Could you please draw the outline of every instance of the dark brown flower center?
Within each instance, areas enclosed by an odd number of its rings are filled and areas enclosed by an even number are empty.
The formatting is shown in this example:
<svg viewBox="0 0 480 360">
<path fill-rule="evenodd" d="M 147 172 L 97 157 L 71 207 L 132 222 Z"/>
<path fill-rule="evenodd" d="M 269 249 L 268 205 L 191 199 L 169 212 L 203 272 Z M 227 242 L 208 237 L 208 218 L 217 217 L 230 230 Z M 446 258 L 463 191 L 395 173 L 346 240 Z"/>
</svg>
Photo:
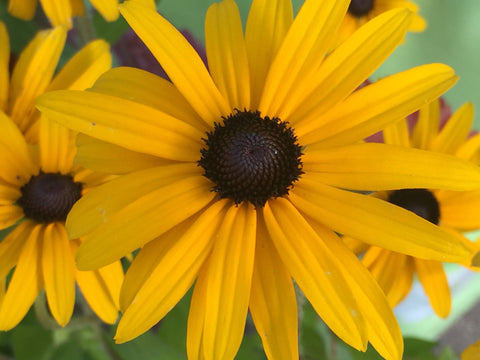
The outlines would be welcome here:
<svg viewBox="0 0 480 360">
<path fill-rule="evenodd" d="M 351 2 L 349 6 L 348 11 L 351 15 L 359 17 L 366 15 L 373 9 L 374 4 L 374 0 L 351 0 Z"/>
<path fill-rule="evenodd" d="M 215 124 L 214 131 L 207 133 L 206 145 L 201 151 L 201 158 L 198 163 L 205 171 L 204 176 L 216 183 L 212 190 L 217 192 L 220 198 L 228 198 L 234 200 L 237 205 L 243 201 L 249 201 L 257 207 L 263 207 L 268 199 L 287 195 L 294 182 L 303 174 L 301 158 L 302 150 L 292 128 L 277 118 L 261 117 L 259 112 L 245 111 L 238 111 L 223 119 L 223 124 Z"/>
<path fill-rule="evenodd" d="M 63 175 L 59 173 L 46 173 L 40 172 L 40 174 L 31 177 L 28 183 L 21 187 L 21 196 L 16 203 L 23 208 L 26 217 L 40 223 L 48 223 L 58 221 L 65 221 L 68 213 L 76 202 L 80 199 L 82 191 L 82 184 L 74 181 L 71 175 Z"/>
<path fill-rule="evenodd" d="M 391 193 L 388 198 L 389 202 L 396 205 L 413 212 L 417 215 L 438 226 L 440 218 L 440 210 L 438 202 L 433 193 L 425 189 L 403 189 L 401 190 L 397 190 Z"/>
</svg>

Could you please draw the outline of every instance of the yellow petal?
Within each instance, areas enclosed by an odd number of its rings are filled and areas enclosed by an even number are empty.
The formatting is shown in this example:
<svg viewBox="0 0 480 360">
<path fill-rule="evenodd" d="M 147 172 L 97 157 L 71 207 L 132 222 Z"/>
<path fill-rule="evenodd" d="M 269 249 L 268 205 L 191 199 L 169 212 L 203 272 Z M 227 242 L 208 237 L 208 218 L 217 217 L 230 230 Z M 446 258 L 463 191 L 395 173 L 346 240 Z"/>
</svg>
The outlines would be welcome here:
<svg viewBox="0 0 480 360">
<path fill-rule="evenodd" d="M 224 98 L 228 100 L 230 108 L 242 109 L 246 108 L 250 108 L 250 98 L 249 67 L 239 11 L 236 3 L 232 0 L 225 0 L 219 3 L 215 3 L 210 6 L 206 14 L 205 25 L 206 50 L 210 72 L 214 81 Z"/>
<path fill-rule="evenodd" d="M 63 224 L 59 223 L 51 223 L 46 226 L 43 237 L 42 266 L 43 275 L 47 300 L 52 315 L 59 325 L 63 327 L 68 323 L 72 315 L 75 301 L 75 283 L 74 272 L 75 266 L 68 238 Z"/>
<path fill-rule="evenodd" d="M 10 118 L 0 111 L 0 126 L 2 130 L 0 136 L 0 162 L 2 165 L 2 170 L 0 176 L 6 181 L 15 186 L 20 186 L 26 183 L 30 179 L 31 175 L 36 174 L 37 170 L 37 166 L 33 162 L 28 146 L 18 127 L 13 122 Z"/>
<path fill-rule="evenodd" d="M 122 266 L 120 260 L 94 271 L 80 271 L 75 268 L 75 277 L 79 287 L 86 301 L 99 318 L 103 321 L 110 324 L 114 324 L 118 318 L 119 302 L 119 298 L 120 290 L 124 276 Z M 77 244 L 71 240 L 72 251 L 75 252 L 77 248 Z"/>
<path fill-rule="evenodd" d="M 16 326 L 23 318 L 27 313 L 41 289 L 43 284 L 41 264 L 42 240 L 43 225 L 36 225 L 31 231 L 20 253 L 16 267 L 7 289 L 0 312 L 0 330 L 5 331 L 9 330 Z"/>
<path fill-rule="evenodd" d="M 446 153 L 453 154 L 456 152 L 465 141 L 470 131 L 473 122 L 474 112 L 473 103 L 466 103 L 455 112 L 449 119 L 436 138 L 434 138 L 430 148 L 430 150 Z"/>
<path fill-rule="evenodd" d="M 351 292 L 350 288 L 341 270 L 342 263 L 318 236 L 305 219 L 287 199 L 279 198 L 266 203 L 264 209 L 265 223 L 273 243 L 286 267 L 316 311 L 335 334 L 348 344 L 359 350 L 366 350 L 367 337 L 365 323 Z"/>
<path fill-rule="evenodd" d="M 205 132 L 209 130 L 207 123 L 197 115 L 190 105 L 172 83 L 156 75 L 140 69 L 125 67 L 121 67 L 112 69 L 103 74 L 95 83 L 91 91 L 112 95 L 146 105 L 153 107 L 174 117 L 180 119 Z"/>
<path fill-rule="evenodd" d="M 190 164 L 179 164 L 168 166 L 148 169 L 119 177 L 105 184 L 101 187 L 89 190 L 88 196 L 83 197 L 75 204 L 67 218 L 66 225 L 68 233 L 70 238 L 79 238 L 94 230 L 98 226 L 130 203 L 154 190 L 192 176 L 201 174 L 200 170 Z"/>
<path fill-rule="evenodd" d="M 293 13 L 291 0 L 281 0 L 277 1 L 261 0 L 254 0 L 251 5 L 246 27 L 245 40 L 250 70 L 251 96 L 251 109 L 257 109 L 259 105 L 260 100 L 268 70 L 287 32 L 293 21 Z"/>
<path fill-rule="evenodd" d="M 10 47 L 9 38 L 6 26 L 3 22 L 0 22 L 0 110 L 5 112 L 8 100 L 9 82 L 10 77 L 9 73 L 10 51 Z"/>
<path fill-rule="evenodd" d="M 445 319 L 449 315 L 451 307 L 451 300 L 450 291 L 446 275 L 441 262 L 415 259 L 415 265 L 418 278 L 429 299 L 431 305 L 437 315 Z"/>
<path fill-rule="evenodd" d="M 386 127 L 383 131 L 384 142 L 387 144 L 396 145 L 406 147 L 411 147 L 410 140 L 410 136 L 407 121 L 405 120 L 401 120 L 397 122 L 390 125 Z"/>
<path fill-rule="evenodd" d="M 478 355 L 480 352 L 480 340 L 472 344 L 463 352 L 461 356 L 461 360 L 478 360 Z"/>
<path fill-rule="evenodd" d="M 11 204 L 13 205 L 4 204 L 6 205 L 0 205 L 0 228 L 4 229 L 9 227 L 13 225 L 18 221 L 24 217 L 23 209 L 17 205 Z"/>
<path fill-rule="evenodd" d="M 318 113 L 314 111 L 299 124 L 295 128 L 300 143 L 305 145 L 311 143 L 320 142 L 319 146 L 326 147 L 342 145 L 358 141 L 380 130 L 389 124 L 398 121 L 440 95 L 452 86 L 458 78 L 450 67 L 442 64 L 430 64 L 421 66 L 387 77 L 354 92 L 347 98 L 325 114 Z"/>
<path fill-rule="evenodd" d="M 356 190 L 387 190 L 409 188 L 440 188 L 452 190 L 471 190 L 480 188 L 480 169 L 471 163 L 450 155 L 404 147 L 374 143 L 361 143 L 353 145 L 321 149 L 307 149 L 304 159 L 304 170 L 306 174 L 303 178 L 307 178 L 337 187 Z"/>
<path fill-rule="evenodd" d="M 37 107 L 51 120 L 56 121 L 69 128 L 108 142 L 125 147 L 131 150 L 176 160 L 185 161 L 197 161 L 199 157 L 199 151 L 203 145 L 201 139 L 204 133 L 184 122 L 151 107 L 131 101 L 108 95 L 83 91 L 68 91 L 60 90 L 47 93 L 38 98 Z"/>
<path fill-rule="evenodd" d="M 164 165 L 171 163 L 170 161 L 154 156 L 128 150 L 122 147 L 98 140 L 89 136 L 83 134 L 79 134 L 76 139 L 77 153 L 75 157 L 75 163 L 92 170 L 108 173 L 117 174 L 121 174 L 133 172 L 144 169 Z"/>
<path fill-rule="evenodd" d="M 440 202 L 441 216 L 441 221 L 444 225 L 463 230 L 475 230 L 480 228 L 480 220 L 478 215 L 480 212 L 480 191 L 467 192 L 439 192 L 436 196 Z"/>
<path fill-rule="evenodd" d="M 108 264 L 137 249 L 199 211 L 209 203 L 215 195 L 209 189 L 209 182 L 202 176 L 192 176 L 179 180 L 172 184 L 161 186 L 130 203 L 117 212 L 112 214 L 108 213 L 104 207 L 93 209 L 105 222 L 86 237 L 85 241 L 80 247 L 77 253 L 77 260 L 78 268 L 82 270 L 94 269 Z M 85 217 L 76 210 L 76 215 L 71 213 L 72 221 L 75 221 L 75 216 L 79 218 L 77 225 L 84 221 Z M 91 194 L 88 194 L 83 198 L 87 198 Z M 119 196 L 117 192 L 114 196 Z"/>
<path fill-rule="evenodd" d="M 198 54 L 176 28 L 156 12 L 133 1 L 129 1 L 120 5 L 120 10 L 122 15 L 158 60 L 172 81 L 198 114 L 210 124 L 231 113 L 232 109 L 228 105 L 217 88 Z"/>
<path fill-rule="evenodd" d="M 49 120 L 45 117 L 41 115 L 39 122 L 39 138 L 40 160 L 42 171 L 46 172 L 67 174 L 70 173 L 73 165 L 73 159 L 76 151 L 75 144 L 75 133 L 55 122 Z"/>
<path fill-rule="evenodd" d="M 368 268 L 379 284 L 385 293 L 389 302 L 392 307 L 396 306 L 407 296 L 411 289 L 413 283 L 414 273 L 414 258 L 384 249 L 376 247 L 371 247 L 365 254 L 362 261 Z"/>
<path fill-rule="evenodd" d="M 56 27 L 55 29 L 42 31 L 38 33 L 22 52 L 13 71 L 11 82 L 9 112 L 12 118 L 20 127 L 22 131 L 26 130 L 31 124 L 31 118 L 35 110 L 34 101 L 37 96 L 45 91 L 50 82 L 53 75 L 65 43 L 66 37 L 66 30 L 62 27 Z"/>
<path fill-rule="evenodd" d="M 312 226 L 334 254 L 345 264 L 341 269 L 353 293 L 359 308 L 363 315 L 366 323 L 369 342 L 374 346 L 378 353 L 386 359 L 394 359 L 401 360 L 403 352 L 403 338 L 398 324 L 391 308 L 384 295 L 382 290 L 373 277 L 361 263 L 358 259 L 342 242 L 334 232 L 317 223 L 313 222 Z"/>
<path fill-rule="evenodd" d="M 363 26 L 328 56 L 318 69 L 308 81 L 304 81 L 302 89 L 298 89 L 286 99 L 281 112 L 281 118 L 289 118 L 289 122 L 295 124 L 302 121 L 311 112 L 324 113 L 337 103 L 343 100 L 351 93 L 380 66 L 402 40 L 406 32 L 412 16 L 410 12 L 405 9 L 396 9 L 377 17 Z"/>
<path fill-rule="evenodd" d="M 480 149 L 480 133 L 477 133 L 471 137 L 461 145 L 459 149 L 457 150 L 456 155 L 457 156 L 463 159 L 470 160 L 477 164 L 478 164 L 478 161 L 476 161 L 475 157 Z"/>
<path fill-rule="evenodd" d="M 454 236 L 444 231 L 435 225 L 407 210 L 376 198 L 338 189 L 305 179 L 301 180 L 290 193 L 289 198 L 301 211 L 336 232 L 350 236 L 367 243 L 416 257 L 427 259 L 451 262 L 467 261 L 473 255 L 471 250 L 462 242 Z"/>
<path fill-rule="evenodd" d="M 207 259 L 201 268 L 198 276 L 195 282 L 189 310 L 187 328 L 187 340 L 186 338 L 187 355 L 189 359 L 206 360 L 204 352 L 203 341 L 203 336 L 204 326 L 206 321 L 205 316 L 205 309 L 207 305 L 205 293 L 207 293 L 208 279 L 209 261 Z"/>
<path fill-rule="evenodd" d="M 47 89 L 49 91 L 62 89 L 79 90 L 83 90 L 92 86 L 99 76 L 110 68 L 112 60 L 108 43 L 103 40 L 95 40 L 86 45 L 71 58 L 63 67 L 55 77 Z"/>
<path fill-rule="evenodd" d="M 322 1 L 312 0 L 307 0 L 301 8 L 287 34 L 269 70 L 259 108 L 263 115 L 273 116 L 277 115 L 283 102 L 301 86 L 302 82 L 309 81 L 311 76 L 322 62 L 337 29 L 346 12 L 348 4 L 348 0 L 326 0 Z"/>
<path fill-rule="evenodd" d="M 90 0 L 91 3 L 96 10 L 108 21 L 115 21 L 119 16 L 118 4 L 118 0 Z"/>
<path fill-rule="evenodd" d="M 35 14 L 37 4 L 37 0 L 9 0 L 8 7 L 8 12 L 13 16 L 19 18 L 23 20 L 31 20 Z"/>
<path fill-rule="evenodd" d="M 419 111 L 418 120 L 413 129 L 411 138 L 412 140 L 412 145 L 417 148 L 424 149 L 429 149 L 431 143 L 433 139 L 437 134 L 439 129 L 440 109 L 439 100 L 435 100 L 430 103 L 422 107 Z"/>
<path fill-rule="evenodd" d="M 149 242 L 139 251 L 130 265 L 126 274 L 120 295 L 120 310 L 124 313 L 137 294 L 151 275 L 152 273 L 178 239 L 182 238 L 185 234 L 189 230 L 199 217 L 198 214 L 191 217 L 174 227 L 157 238 Z"/>
<path fill-rule="evenodd" d="M 237 206 L 230 206 L 216 235 L 214 246 L 210 259 L 208 274 L 208 283 L 205 295 L 206 299 L 205 318 L 203 341 L 205 355 L 206 359 L 233 359 L 239 348 L 243 337 L 250 296 L 255 250 L 256 228 L 256 211 L 250 203 L 244 202 Z"/>
<path fill-rule="evenodd" d="M 272 243 L 262 219 L 258 224 L 257 231 L 257 241 L 255 253 L 255 260 L 249 309 L 253 319 L 257 332 L 262 339 L 263 347 L 268 359 L 298 359 L 298 333 L 296 296 L 291 278 Z"/>
<path fill-rule="evenodd" d="M 211 250 L 216 235 L 216 231 L 224 216 L 224 208 L 228 201 L 223 200 L 213 204 L 200 215 L 198 219 L 181 238 L 169 242 L 168 246 L 162 252 L 162 256 L 127 308 L 119 323 L 115 337 L 116 343 L 121 343 L 132 339 L 146 331 L 162 319 L 180 299 L 192 285 L 200 268 Z"/>
<path fill-rule="evenodd" d="M 36 225 L 31 221 L 23 221 L 10 232 L 0 243 L 0 278 L 7 276 L 9 271 L 16 265 L 21 252 L 25 243 L 33 229 Z"/>
<path fill-rule="evenodd" d="M 47 17 L 52 25 L 53 26 L 64 26 L 67 30 L 72 27 L 72 23 L 71 19 L 72 15 L 72 10 L 71 5 L 69 1 L 61 0 L 40 0 L 44 12 Z"/>
</svg>

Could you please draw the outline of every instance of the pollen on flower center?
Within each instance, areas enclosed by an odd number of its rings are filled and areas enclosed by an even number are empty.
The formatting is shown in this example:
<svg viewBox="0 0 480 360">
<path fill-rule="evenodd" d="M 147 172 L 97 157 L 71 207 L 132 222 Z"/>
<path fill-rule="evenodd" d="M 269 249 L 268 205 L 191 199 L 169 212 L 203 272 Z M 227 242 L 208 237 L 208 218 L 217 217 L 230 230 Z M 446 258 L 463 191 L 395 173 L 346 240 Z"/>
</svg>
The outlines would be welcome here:
<svg viewBox="0 0 480 360">
<path fill-rule="evenodd" d="M 351 0 L 351 2 L 348 9 L 348 12 L 353 15 L 359 17 L 366 15 L 373 9 L 374 4 L 374 0 Z"/>
<path fill-rule="evenodd" d="M 243 201 L 249 201 L 258 208 L 264 206 L 267 200 L 288 194 L 289 190 L 302 173 L 302 164 L 301 159 L 302 151 L 292 128 L 277 118 L 261 117 L 259 112 L 245 111 L 238 111 L 223 119 L 223 124 L 216 123 L 213 131 L 208 133 L 205 140 L 206 145 L 201 151 L 201 158 L 198 163 L 205 171 L 204 176 L 215 183 L 213 190 L 217 192 L 220 198 L 228 198 L 234 200 L 237 205 Z"/>
<path fill-rule="evenodd" d="M 21 187 L 21 196 L 16 203 L 23 208 L 26 217 L 40 223 L 48 223 L 58 221 L 65 221 L 68 213 L 76 201 L 80 200 L 82 189 L 82 184 L 74 181 L 71 175 L 63 175 L 59 173 L 46 173 L 40 172 L 40 174 L 31 177 L 28 183 Z"/>
<path fill-rule="evenodd" d="M 388 198 L 389 202 L 411 211 L 432 223 L 438 225 L 440 218 L 440 210 L 438 202 L 433 193 L 425 189 L 403 189 L 401 190 L 397 190 L 391 193 Z"/>
</svg>

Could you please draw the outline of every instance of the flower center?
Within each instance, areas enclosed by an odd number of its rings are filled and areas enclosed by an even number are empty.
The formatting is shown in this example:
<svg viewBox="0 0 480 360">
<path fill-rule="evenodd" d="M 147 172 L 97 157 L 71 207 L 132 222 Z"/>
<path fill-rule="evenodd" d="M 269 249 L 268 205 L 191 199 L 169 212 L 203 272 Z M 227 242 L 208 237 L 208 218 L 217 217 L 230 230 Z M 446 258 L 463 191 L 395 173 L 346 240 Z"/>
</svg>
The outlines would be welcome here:
<svg viewBox="0 0 480 360">
<path fill-rule="evenodd" d="M 40 172 L 40 174 L 31 177 L 28 183 L 21 187 L 21 196 L 16 203 L 23 208 L 26 217 L 40 223 L 48 223 L 58 221 L 65 221 L 68 213 L 76 201 L 80 200 L 82 189 L 82 183 L 74 182 L 72 176 L 58 173 L 46 173 Z"/>
<path fill-rule="evenodd" d="M 351 2 L 348 9 L 348 12 L 354 16 L 360 17 L 368 14 L 373 8 L 374 4 L 374 0 L 351 0 Z"/>
<path fill-rule="evenodd" d="M 434 195 L 429 190 L 423 189 L 403 189 L 401 190 L 396 190 L 389 195 L 388 200 L 391 203 L 413 212 L 417 215 L 438 226 L 440 217 L 440 210 L 438 202 Z"/>
<path fill-rule="evenodd" d="M 220 198 L 228 198 L 234 200 L 237 205 L 243 201 L 249 201 L 257 207 L 263 207 L 268 199 L 282 196 L 288 194 L 289 190 L 303 172 L 301 159 L 302 151 L 292 128 L 277 118 L 261 117 L 259 112 L 245 111 L 238 111 L 223 119 L 223 124 L 215 124 L 214 131 L 207 133 L 206 145 L 201 151 L 201 158 L 198 163 L 205 171 L 204 176 L 216 183 L 212 190 L 218 192 Z"/>
</svg>

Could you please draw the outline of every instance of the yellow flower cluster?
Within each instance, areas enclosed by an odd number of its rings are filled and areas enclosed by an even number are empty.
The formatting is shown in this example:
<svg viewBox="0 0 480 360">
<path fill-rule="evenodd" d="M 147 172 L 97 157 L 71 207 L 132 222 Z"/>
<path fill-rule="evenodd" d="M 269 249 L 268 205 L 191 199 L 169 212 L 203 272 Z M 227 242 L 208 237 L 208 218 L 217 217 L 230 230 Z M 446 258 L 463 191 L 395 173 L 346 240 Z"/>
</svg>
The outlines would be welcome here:
<svg viewBox="0 0 480 360">
<path fill-rule="evenodd" d="M 162 66 L 169 80 L 139 69 L 127 67 L 111 68 L 111 51 L 104 40 L 95 40 L 80 50 L 55 74 L 73 16 L 81 14 L 83 2 L 39 0 L 54 29 L 42 31 L 25 47 L 12 70 L 9 66 L 10 50 L 6 27 L 0 23 L 0 227 L 11 231 L 0 243 L 0 331 L 15 328 L 44 289 L 50 313 L 61 327 L 69 323 L 75 304 L 75 283 L 99 319 L 114 324 L 122 311 L 114 339 L 121 344 L 151 329 L 193 288 L 188 323 L 186 351 L 189 359 L 234 359 L 242 341 L 246 320 L 250 313 L 268 359 L 299 359 L 297 299 L 300 291 L 334 334 L 357 350 L 366 351 L 369 342 L 385 360 L 401 360 L 404 342 L 392 308 L 408 294 L 416 272 L 438 316 L 447 317 L 452 303 L 442 261 L 480 267 L 479 247 L 461 233 L 480 228 L 480 171 L 479 164 L 480 134 L 470 135 L 474 108 L 468 103 L 440 124 L 441 107 L 437 99 L 459 79 L 449 66 L 437 63 L 419 66 L 365 85 L 366 80 L 402 42 L 407 31 L 421 31 L 426 26 L 415 5 L 408 1 L 306 0 L 294 17 L 291 0 L 253 0 L 244 32 L 235 0 L 223 0 L 210 6 L 205 18 L 205 42 L 208 67 L 181 33 L 155 10 L 153 0 L 89 1 L 107 20 L 115 20 L 120 13 Z M 32 18 L 37 1 L 9 1 L 9 12 L 24 19 Z M 120 260 L 136 252 L 125 275 Z M 383 130 L 383 142 L 364 140 Z"/>
</svg>

